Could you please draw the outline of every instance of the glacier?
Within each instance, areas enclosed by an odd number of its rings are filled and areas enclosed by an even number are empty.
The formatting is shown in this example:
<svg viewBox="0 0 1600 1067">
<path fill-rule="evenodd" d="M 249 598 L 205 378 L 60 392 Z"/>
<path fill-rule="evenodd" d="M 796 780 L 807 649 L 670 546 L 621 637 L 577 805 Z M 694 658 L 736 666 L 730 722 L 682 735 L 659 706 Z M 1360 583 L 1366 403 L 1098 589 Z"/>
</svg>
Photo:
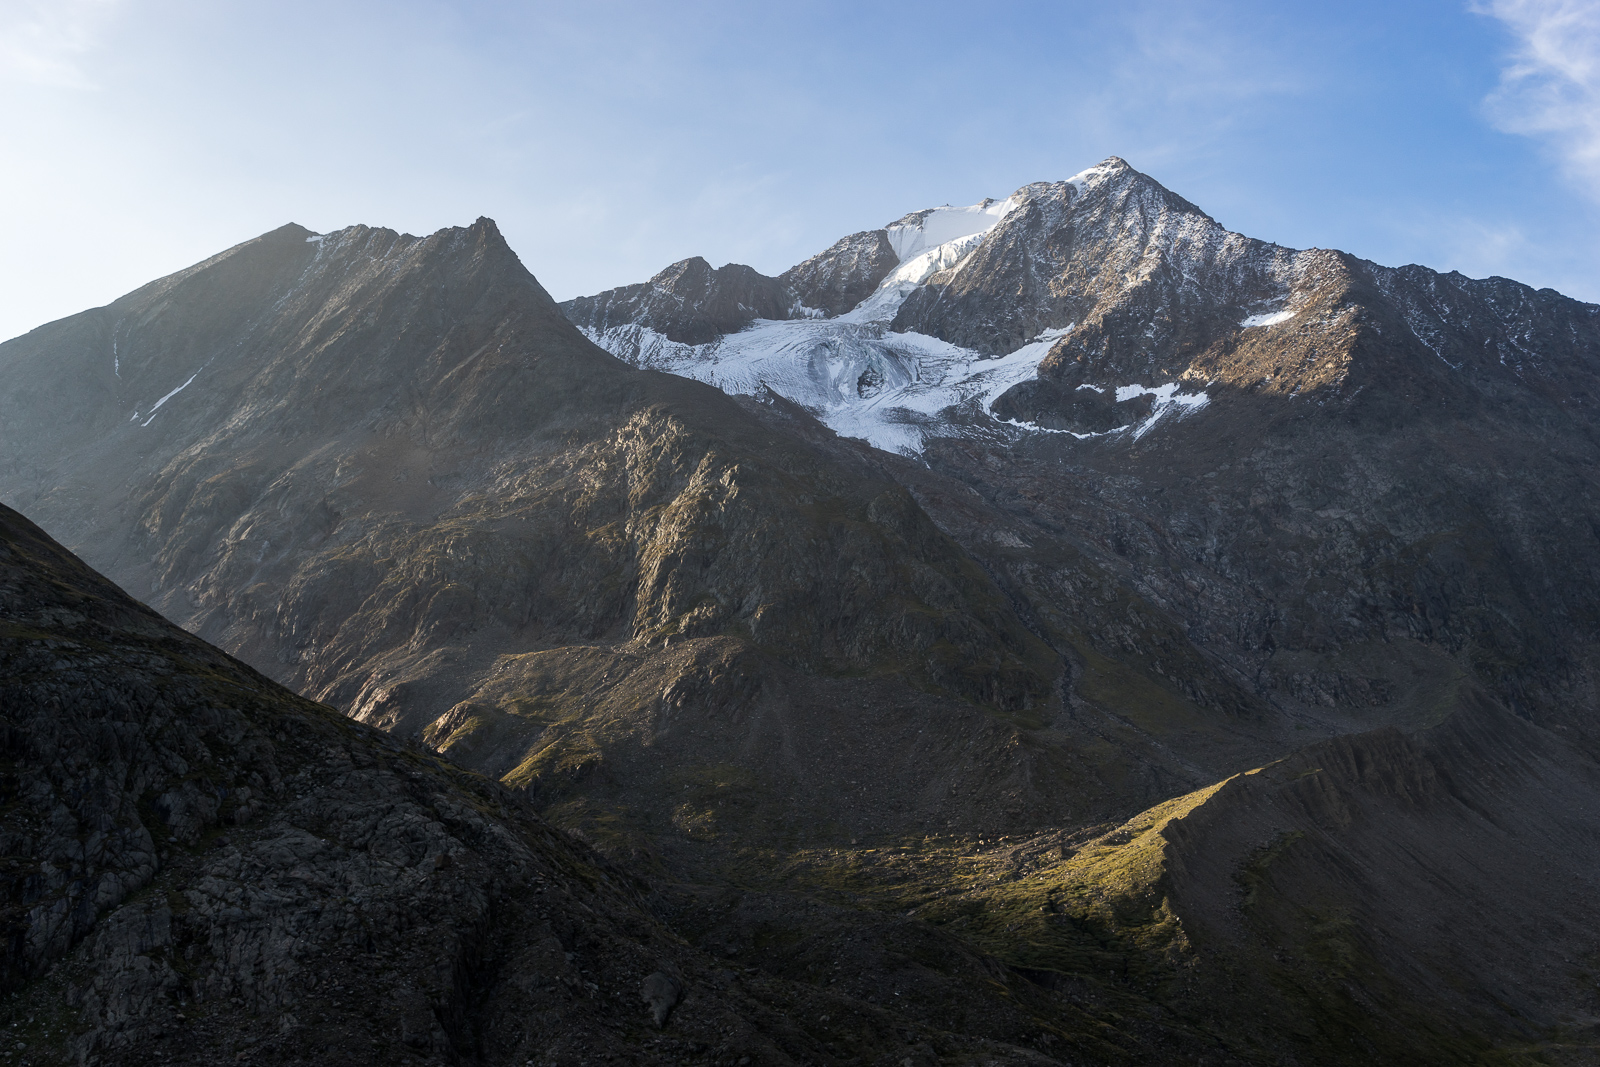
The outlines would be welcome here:
<svg viewBox="0 0 1600 1067">
<path fill-rule="evenodd" d="M 1007 355 L 991 356 L 921 333 L 891 330 L 891 324 L 908 296 L 938 272 L 949 278 L 958 274 L 998 224 L 1025 200 L 1020 192 L 1003 200 L 987 199 L 966 207 L 941 206 L 910 213 L 884 229 L 900 263 L 862 303 L 835 318 L 756 319 L 743 329 L 703 344 L 680 343 L 638 322 L 604 328 L 579 327 L 591 341 L 632 365 L 696 379 L 733 394 L 761 395 L 769 390 L 804 407 L 841 436 L 861 439 L 882 450 L 916 456 L 930 438 L 1064 432 L 1081 439 L 1130 433 L 1137 440 L 1168 414 L 1189 415 L 1207 404 L 1207 393 L 1182 394 L 1171 384 L 1158 387 L 1082 385 L 1100 392 L 1115 389 L 1119 400 L 1144 392 L 1154 395 L 1154 408 L 1144 420 L 1107 431 L 1083 434 L 996 418 L 989 407 L 1006 390 L 1037 375 L 1038 365 L 1072 326 L 1047 329 Z M 1110 172 L 1100 166 L 1069 179 L 1080 188 Z"/>
</svg>

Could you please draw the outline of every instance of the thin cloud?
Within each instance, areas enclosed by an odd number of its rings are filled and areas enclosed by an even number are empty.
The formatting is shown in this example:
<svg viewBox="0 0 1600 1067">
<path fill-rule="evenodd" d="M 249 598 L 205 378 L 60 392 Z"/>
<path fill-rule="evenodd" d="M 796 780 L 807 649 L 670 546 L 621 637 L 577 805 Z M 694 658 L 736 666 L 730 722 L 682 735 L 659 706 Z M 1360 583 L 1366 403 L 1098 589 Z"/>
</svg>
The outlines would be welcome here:
<svg viewBox="0 0 1600 1067">
<path fill-rule="evenodd" d="M 1548 138 L 1561 155 L 1569 175 L 1600 200 L 1600 0 L 1493 0 L 1475 6 L 1475 10 L 1503 21 L 1519 42 L 1511 64 L 1503 71 L 1499 87 L 1485 102 L 1495 126 L 1508 132 Z"/>
<path fill-rule="evenodd" d="M 91 89 L 95 86 L 82 64 L 120 0 L 0 0 L 0 79 L 57 88 Z"/>
</svg>

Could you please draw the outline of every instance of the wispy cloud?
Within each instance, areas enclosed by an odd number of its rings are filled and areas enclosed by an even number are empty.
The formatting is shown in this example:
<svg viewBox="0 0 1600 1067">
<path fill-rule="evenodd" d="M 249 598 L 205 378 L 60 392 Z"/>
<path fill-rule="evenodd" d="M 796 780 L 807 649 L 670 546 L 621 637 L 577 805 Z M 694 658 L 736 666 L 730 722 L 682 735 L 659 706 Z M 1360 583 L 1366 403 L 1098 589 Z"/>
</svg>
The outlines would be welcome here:
<svg viewBox="0 0 1600 1067">
<path fill-rule="evenodd" d="M 0 0 L 0 79 L 61 88 L 88 89 L 95 85 L 82 64 L 120 0 Z"/>
<path fill-rule="evenodd" d="M 1502 20 L 1518 39 L 1518 47 L 1497 88 L 1486 102 L 1492 120 L 1503 131 L 1547 137 L 1560 153 L 1569 175 L 1600 199 L 1600 0 L 1490 0 L 1475 5 L 1475 10 Z"/>
</svg>

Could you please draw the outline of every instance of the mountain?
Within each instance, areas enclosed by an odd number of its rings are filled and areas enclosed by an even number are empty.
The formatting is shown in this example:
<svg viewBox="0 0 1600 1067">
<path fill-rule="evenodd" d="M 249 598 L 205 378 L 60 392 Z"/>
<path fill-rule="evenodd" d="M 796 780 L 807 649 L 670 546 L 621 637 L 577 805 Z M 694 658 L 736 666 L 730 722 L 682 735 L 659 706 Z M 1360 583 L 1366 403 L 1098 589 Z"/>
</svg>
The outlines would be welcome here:
<svg viewBox="0 0 1600 1067">
<path fill-rule="evenodd" d="M 1595 718 L 1594 312 L 1557 294 L 1252 242 L 1113 159 L 1083 174 L 963 208 L 932 208 L 844 240 L 778 278 L 686 260 L 652 282 L 557 307 L 487 220 L 420 238 L 362 226 L 320 235 L 289 225 L 98 308 L 0 344 L 0 495 L 134 595 L 274 680 L 385 731 L 426 764 L 534 812 L 640 878 L 641 908 L 699 954 L 913 1021 L 925 1037 L 801 1027 L 834 1058 L 972 1060 L 981 1041 L 1073 1062 L 1487 1063 L 1592 1056 Z M 783 1055 L 820 1063 L 814 1043 Z"/>
<path fill-rule="evenodd" d="M 571 326 L 487 220 L 420 239 L 360 226 L 324 236 L 287 226 L 99 308 L 0 345 L 8 391 L 0 399 L 0 489 L 87 558 L 189 629 L 286 684 L 403 737 L 421 737 L 471 768 L 536 793 L 556 817 L 627 853 L 717 849 L 725 843 L 1016 829 L 1064 820 L 1112 818 L 1283 751 L 1284 722 L 1191 650 L 1163 614 L 1089 561 L 1058 558 L 1086 598 L 1070 624 L 1083 634 L 1125 628 L 1128 609 L 1143 611 L 1139 629 L 1183 656 L 1194 704 L 1172 721 L 1129 726 L 1116 703 L 1063 688 L 1078 639 L 1032 621 L 1034 611 L 933 522 L 878 454 L 837 439 L 780 397 L 738 399 L 682 377 L 634 370 L 591 345 Z"/>
<path fill-rule="evenodd" d="M 715 270 L 699 256 L 670 265 L 646 283 L 625 287 L 571 303 L 569 317 L 583 320 L 602 330 L 610 323 L 638 323 L 673 340 L 691 345 L 711 342 L 722 335 L 742 329 L 756 319 L 803 317 L 806 311 L 798 294 L 781 280 L 766 277 L 746 266 L 731 264 Z"/>
<path fill-rule="evenodd" d="M 846 312 L 866 299 L 898 264 L 899 260 L 888 230 L 859 232 L 843 238 L 821 253 L 785 271 L 778 279 L 793 291 L 803 307 L 819 309 L 830 317 Z M 679 342 L 685 338 L 671 337 Z"/>
<path fill-rule="evenodd" d="M 1115 157 L 1064 182 L 1036 183 L 987 208 L 937 209 L 907 218 L 985 220 L 933 234 L 948 239 L 897 267 L 861 305 L 828 320 L 758 321 L 711 344 L 676 345 L 618 324 L 589 334 L 622 357 L 742 391 L 765 386 L 806 407 L 836 431 L 917 457 L 897 477 L 915 487 L 928 471 L 969 487 L 1009 521 L 1020 544 L 1066 540 L 1172 616 L 1189 639 L 1278 707 L 1313 718 L 1406 720 L 1400 696 L 1427 675 L 1435 690 L 1465 672 L 1525 714 L 1593 740 L 1600 620 L 1594 610 L 1600 543 L 1595 404 L 1600 395 L 1600 308 L 1504 279 L 1474 280 L 1415 267 L 1387 268 L 1332 250 L 1295 251 L 1236 234 Z M 1011 560 L 959 513 L 940 512 L 949 495 L 930 484 L 918 499 L 995 574 L 1038 588 L 1037 564 Z M 1061 596 L 1039 589 L 1040 609 Z"/>
</svg>

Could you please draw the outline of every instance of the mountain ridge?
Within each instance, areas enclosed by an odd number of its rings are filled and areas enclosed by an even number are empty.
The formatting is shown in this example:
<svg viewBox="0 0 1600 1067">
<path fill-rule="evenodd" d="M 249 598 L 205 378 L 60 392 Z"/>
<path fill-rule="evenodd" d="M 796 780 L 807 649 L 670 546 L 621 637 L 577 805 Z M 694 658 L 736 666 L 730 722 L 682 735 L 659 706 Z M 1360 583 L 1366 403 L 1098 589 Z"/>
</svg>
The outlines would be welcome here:
<svg viewBox="0 0 1600 1067">
<path fill-rule="evenodd" d="M 877 295 L 828 320 L 751 330 L 756 316 L 729 322 L 718 339 L 690 343 L 652 329 L 643 317 L 593 316 L 581 301 L 562 305 L 595 341 L 623 358 L 749 392 L 765 381 L 838 429 L 892 450 L 920 451 L 924 438 L 980 432 L 967 424 L 975 413 L 987 435 L 1042 429 L 1091 436 L 1117 431 L 1141 436 L 1159 418 L 1203 405 L 1208 382 L 1296 397 L 1339 395 L 1350 370 L 1351 338 L 1365 321 L 1403 333 L 1451 367 L 1439 347 L 1493 349 L 1519 367 L 1518 331 L 1574 332 L 1570 342 L 1594 352 L 1597 309 L 1505 280 L 1456 280 L 1415 267 L 1385 268 L 1337 251 L 1289 249 L 1227 231 L 1203 211 L 1113 156 L 1068 181 L 1032 183 L 1011 196 L 989 229 L 950 243 L 948 257 L 907 285 L 885 276 Z M 864 315 L 885 325 L 844 337 L 842 324 Z M 1106 399 L 1118 389 L 1156 398 L 1130 407 Z M 1160 394 L 1164 387 L 1195 399 L 1186 410 Z M 835 391 L 826 383 L 863 382 L 862 389 Z M 1031 345 L 1042 346 L 1026 359 L 1003 359 Z M 1439 294 L 1441 280 L 1456 294 Z"/>
<path fill-rule="evenodd" d="M 965 208 L 930 209 L 841 241 L 788 276 L 839 304 L 877 282 L 861 301 L 832 317 L 757 318 L 698 346 L 662 341 L 645 322 L 574 326 L 487 220 L 420 238 L 362 226 L 318 236 L 287 226 L 112 303 L 0 345 L 0 492 L 153 606 L 281 682 L 471 769 L 659 887 L 653 906 L 701 950 L 816 988 L 844 958 L 871 965 L 850 995 L 867 1004 L 901 973 L 919 1026 L 993 979 L 969 1036 L 1075 1059 L 1334 1063 L 1382 1054 L 1422 1062 L 1484 1062 L 1585 1048 L 1584 965 L 1558 979 L 1538 970 L 1540 954 L 1580 937 L 1517 916 L 1591 907 L 1576 888 L 1598 881 L 1582 820 L 1546 807 L 1554 791 L 1588 805 L 1599 748 L 1600 637 L 1594 310 L 1561 297 L 1250 242 L 1120 162 Z M 791 284 L 686 260 L 670 291 L 606 305 L 715 332 Z M 1366 864 L 1399 894 L 1470 922 L 1507 922 L 1506 960 L 1467 950 L 1440 955 L 1347 873 Z M 1501 823 L 1572 844 L 1546 884 L 1528 880 L 1538 849 L 1506 843 L 1500 863 L 1473 865 L 1470 842 Z M 1362 1030 L 1381 1016 L 1414 1033 L 1388 1045 Z M 993 352 L 893 326 L 903 316 Z M 1526 980 L 1537 998 L 1498 998 L 1494 982 Z M 889 426 L 900 452 L 866 443 Z"/>
</svg>

